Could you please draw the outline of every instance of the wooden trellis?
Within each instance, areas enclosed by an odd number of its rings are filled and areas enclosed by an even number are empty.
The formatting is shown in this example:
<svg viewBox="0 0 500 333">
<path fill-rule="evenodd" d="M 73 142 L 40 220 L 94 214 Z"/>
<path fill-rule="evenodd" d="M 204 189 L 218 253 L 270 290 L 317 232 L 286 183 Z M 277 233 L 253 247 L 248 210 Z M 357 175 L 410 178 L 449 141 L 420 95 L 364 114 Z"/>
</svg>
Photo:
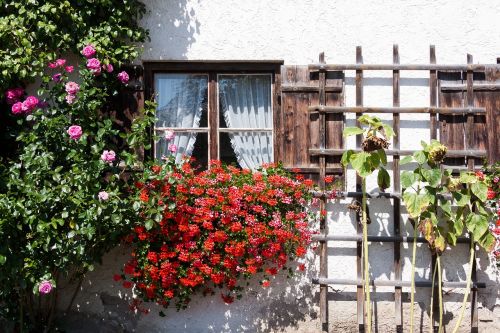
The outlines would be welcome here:
<svg viewBox="0 0 500 333">
<path fill-rule="evenodd" d="M 346 113 L 355 113 L 357 118 L 364 113 L 391 113 L 395 136 L 392 148 L 386 153 L 393 156 L 393 175 L 394 189 L 392 193 L 383 192 L 369 195 L 373 198 L 393 198 L 394 236 L 369 236 L 369 241 L 394 243 L 394 263 L 395 281 L 371 280 L 371 286 L 394 286 L 395 328 L 397 332 L 403 332 L 402 301 L 402 287 L 410 286 L 410 281 L 402 281 L 401 264 L 401 242 L 412 242 L 414 238 L 401 236 L 400 156 L 409 155 L 415 151 L 400 149 L 400 113 L 430 113 L 430 139 L 438 139 L 449 148 L 445 168 L 474 170 L 480 159 L 488 157 L 490 161 L 497 161 L 500 149 L 494 138 L 500 126 L 497 116 L 500 95 L 493 95 L 500 90 L 500 85 L 495 81 L 500 79 L 500 65 L 473 64 L 472 56 L 467 55 L 467 65 L 436 65 L 435 47 L 430 46 L 430 64 L 412 65 L 400 64 L 398 46 L 393 46 L 393 64 L 363 64 L 362 48 L 356 47 L 356 64 L 325 64 L 324 54 L 320 54 L 319 63 L 308 66 L 307 70 L 302 66 L 282 66 L 282 121 L 284 128 L 282 147 L 285 165 L 297 168 L 305 173 L 315 173 L 319 184 L 320 211 L 326 209 L 327 196 L 323 192 L 325 188 L 324 178 L 328 174 L 344 172 L 339 162 L 340 157 L 346 149 L 345 143 L 340 135 L 344 126 Z M 320 243 L 320 264 L 319 277 L 312 280 L 320 286 L 320 317 L 323 329 L 328 331 L 328 284 L 357 285 L 357 320 L 360 333 L 365 331 L 365 316 L 362 266 L 363 260 L 361 225 L 358 217 L 357 234 L 350 236 L 329 235 L 325 216 L 320 214 L 320 234 L 313 238 Z M 327 258 L 328 241 L 357 241 L 357 280 L 352 280 L 328 277 Z M 369 107 L 363 105 L 363 74 L 364 70 L 379 71 L 392 71 L 393 107 Z M 400 107 L 400 71 L 429 71 L 429 87 L 430 95 L 429 106 Z M 343 83 L 345 70 L 355 70 L 356 106 L 352 107 L 343 106 Z M 484 283 L 476 281 L 474 264 L 471 298 L 471 332 L 478 332 L 477 288 L 485 287 Z M 355 192 L 341 192 L 341 196 L 359 199 L 361 195 L 361 180 L 357 176 Z M 443 287 L 466 288 L 466 282 L 443 282 Z M 437 287 L 427 280 L 415 282 L 418 287 L 433 287 L 437 295 Z M 302 149 L 293 143 L 307 138 L 309 150 Z M 313 120 L 305 122 L 304 105 Z M 361 138 L 358 134 L 356 141 L 356 149 L 360 150 Z M 458 239 L 458 243 L 467 243 L 470 239 L 463 237 Z M 461 84 L 446 85 L 450 78 Z M 425 242 L 424 237 L 417 237 L 418 242 Z M 476 89 L 482 93 L 474 95 Z M 434 257 L 430 267 L 435 265 Z"/>
</svg>

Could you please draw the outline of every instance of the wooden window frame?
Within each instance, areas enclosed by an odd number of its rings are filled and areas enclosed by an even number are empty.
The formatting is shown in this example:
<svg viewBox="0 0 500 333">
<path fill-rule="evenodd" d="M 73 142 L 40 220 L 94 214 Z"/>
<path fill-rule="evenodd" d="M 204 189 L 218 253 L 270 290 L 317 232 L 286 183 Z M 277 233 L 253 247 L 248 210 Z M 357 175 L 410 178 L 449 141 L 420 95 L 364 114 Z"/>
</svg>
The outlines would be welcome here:
<svg viewBox="0 0 500 333">
<path fill-rule="evenodd" d="M 282 160 L 281 137 L 283 130 L 281 127 L 281 114 L 279 98 L 280 82 L 280 71 L 283 64 L 283 60 L 251 60 L 243 61 L 143 61 L 144 72 L 145 94 L 145 100 L 151 100 L 154 95 L 154 74 L 167 73 L 200 74 L 204 74 L 208 75 L 208 147 L 208 159 L 219 159 L 219 133 L 227 130 L 219 131 L 219 125 L 218 110 L 219 106 L 218 85 L 218 75 L 245 74 L 271 74 L 271 83 L 273 123 L 273 154 L 275 162 Z M 152 150 L 146 154 L 154 160 L 154 148 L 155 142 L 151 142 Z M 153 127 L 150 132 L 153 133 L 154 129 Z"/>
</svg>

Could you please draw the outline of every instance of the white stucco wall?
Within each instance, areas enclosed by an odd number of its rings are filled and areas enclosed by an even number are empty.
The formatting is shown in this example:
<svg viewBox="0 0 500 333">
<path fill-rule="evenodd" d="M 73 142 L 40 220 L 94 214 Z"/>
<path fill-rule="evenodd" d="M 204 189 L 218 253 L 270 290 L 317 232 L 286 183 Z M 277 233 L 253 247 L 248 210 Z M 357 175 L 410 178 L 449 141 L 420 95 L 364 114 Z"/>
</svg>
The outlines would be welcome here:
<svg viewBox="0 0 500 333">
<path fill-rule="evenodd" d="M 392 44 L 399 44 L 401 63 L 428 63 L 429 44 L 436 44 L 437 63 L 466 63 L 466 53 L 474 54 L 474 62 L 494 63 L 500 54 L 500 4 L 497 0 L 397 1 L 323 0 L 286 1 L 186 0 L 145 0 L 149 12 L 141 22 L 151 31 L 151 41 L 144 45 L 143 60 L 207 60 L 282 59 L 287 64 L 308 64 L 317 60 L 319 52 L 325 51 L 327 63 L 353 63 L 355 58 L 355 46 L 362 45 L 365 63 L 392 63 Z M 312 262 L 305 275 L 294 280 L 279 279 L 273 288 L 264 291 L 257 286 L 242 299 L 229 306 L 222 303 L 220 297 L 194 298 L 188 309 L 180 312 L 169 309 L 165 318 L 157 317 L 155 307 L 148 316 L 134 317 L 128 313 L 124 301 L 129 295 L 112 281 L 112 276 L 126 260 L 126 249 L 118 248 L 106 257 L 103 265 L 88 275 L 65 323 L 71 332 L 90 331 L 74 322 L 75 313 L 92 318 L 106 318 L 117 330 L 122 324 L 127 331 L 146 332 L 311 332 L 319 330 L 318 287 L 310 284 L 310 278 L 317 275 Z M 489 288 L 480 291 L 480 332 L 500 332 L 500 301 L 498 273 L 482 253 L 477 261 L 480 268 L 478 279 L 486 282 Z M 333 286 L 330 305 L 331 331 L 357 332 L 355 294 L 355 287 Z M 365 72 L 364 104 L 374 106 L 392 106 L 391 72 Z M 401 106 L 428 105 L 428 72 L 403 72 L 401 82 Z M 355 243 L 330 243 L 329 277 L 355 278 Z M 401 115 L 401 149 L 419 148 L 419 141 L 429 137 L 429 124 L 427 116 Z M 384 279 L 394 278 L 392 244 L 370 244 L 371 274 L 373 278 Z M 391 294 L 392 288 L 378 288 L 375 300 L 376 323 L 380 332 L 394 331 L 394 305 Z M 369 233 L 383 235 L 392 233 L 392 210 L 390 201 L 373 200 L 370 204 L 372 222 Z M 445 280 L 466 280 L 467 245 L 459 245 L 460 250 L 444 256 Z M 348 212 L 345 202 L 331 203 L 330 232 L 338 234 L 354 234 L 353 215 Z M 425 289 L 418 289 L 416 312 L 418 325 L 428 326 L 429 292 Z M 457 313 L 462 295 L 459 290 L 446 290 L 445 323 Z M 420 247 L 418 261 L 418 278 L 429 278 L 429 252 L 425 245 Z M 354 105 L 354 73 L 346 72 L 346 105 Z M 410 280 L 410 251 L 405 243 L 402 250 L 404 256 L 403 279 Z M 405 289 L 404 323 L 408 324 L 409 298 Z M 354 173 L 349 171 L 348 188 L 354 189 Z M 469 324 L 468 316 L 462 325 L 465 333 Z M 371 191 L 376 185 L 372 179 L 368 186 Z M 69 299 L 61 299 L 62 307 Z"/>
</svg>

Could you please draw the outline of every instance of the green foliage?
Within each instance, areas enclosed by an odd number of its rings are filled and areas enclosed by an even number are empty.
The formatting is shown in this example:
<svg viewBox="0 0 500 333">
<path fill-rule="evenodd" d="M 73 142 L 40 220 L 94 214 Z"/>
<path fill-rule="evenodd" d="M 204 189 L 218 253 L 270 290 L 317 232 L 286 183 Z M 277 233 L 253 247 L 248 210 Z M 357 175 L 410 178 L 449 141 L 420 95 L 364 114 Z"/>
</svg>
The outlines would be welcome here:
<svg viewBox="0 0 500 333">
<path fill-rule="evenodd" d="M 134 0 L 43 0 L 0 0 L 0 92 L 21 82 L 30 82 L 43 74 L 45 66 L 49 61 L 53 61 L 61 55 L 70 52 L 78 54 L 83 46 L 91 43 L 96 46 L 97 52 L 105 59 L 118 66 L 135 58 L 139 55 L 138 51 L 132 43 L 144 41 L 147 37 L 147 32 L 142 28 L 138 26 L 138 20 L 145 12 L 145 6 L 140 1 Z"/>
<path fill-rule="evenodd" d="M 364 129 L 357 127 L 348 127 L 344 129 L 344 136 L 349 136 L 363 134 L 364 136 L 362 147 L 363 151 L 359 152 L 355 152 L 351 150 L 346 151 L 343 155 L 341 161 L 344 166 L 351 165 L 361 177 L 366 177 L 379 168 L 378 177 L 378 185 L 383 190 L 390 186 L 390 178 L 385 168 L 381 167 L 387 164 L 387 157 L 384 149 L 388 147 L 387 140 L 394 136 L 393 129 L 388 125 L 382 122 L 380 118 L 367 115 L 363 115 L 357 120 L 364 125 L 368 125 Z"/>
<path fill-rule="evenodd" d="M 458 176 L 454 176 L 447 170 L 441 170 L 439 165 L 445 156 L 446 148 L 437 141 L 433 140 L 430 144 L 422 143 L 423 150 L 415 152 L 412 156 L 401 161 L 402 163 L 417 162 L 417 167 L 412 171 L 404 171 L 401 176 L 401 181 L 403 189 L 403 199 L 411 218 L 417 221 L 419 228 L 429 243 L 432 250 L 442 254 L 448 244 L 454 246 L 457 238 L 462 235 L 464 228 L 472 234 L 474 240 L 489 252 L 493 248 L 495 239 L 488 228 L 491 217 L 491 213 L 486 204 L 488 187 L 485 181 L 471 172 L 463 172 Z M 458 209 L 452 209 L 451 205 L 455 205 Z"/>
<path fill-rule="evenodd" d="M 108 115 L 115 113 L 114 101 L 128 88 L 117 79 L 117 71 L 121 66 L 137 57 L 139 53 L 133 43 L 146 40 L 147 32 L 138 26 L 137 20 L 145 11 L 144 5 L 136 0 L 119 1 L 105 0 L 83 1 L 0 1 L 0 130 L 4 136 L 3 145 L 12 150 L 2 149 L 0 160 L 0 249 L 0 318 L 8 320 L 18 319 L 17 331 L 41 331 L 50 326 L 50 314 L 39 307 L 38 297 L 53 302 L 56 297 L 38 296 L 38 284 L 43 281 L 50 281 L 55 287 L 59 278 L 75 271 L 80 275 L 92 269 L 106 251 L 115 246 L 137 218 L 136 206 L 129 194 L 130 183 L 137 177 L 129 169 L 142 167 L 137 152 L 149 146 L 146 128 L 154 122 L 154 105 L 148 102 L 142 116 L 134 121 L 129 132 L 121 133 Z M 36 80 L 42 83 L 37 95 L 47 106 L 39 106 L 30 114 L 12 115 L 4 97 L 5 89 L 25 86 Z M 95 56 L 104 64 L 112 64 L 116 70 L 109 73 L 103 69 L 101 75 L 95 75 L 85 67 L 85 60 L 79 55 L 83 46 L 92 44 L 97 52 Z M 66 65 L 74 65 L 76 70 L 71 76 L 61 65 L 55 70 L 47 70 L 47 63 L 66 55 L 70 57 Z M 70 81 L 69 75 L 80 85 L 74 102 L 69 105 L 64 84 Z M 72 124 L 81 126 L 83 134 L 79 139 L 71 139 L 66 131 Z M 118 158 L 110 164 L 100 158 L 104 150 L 115 150 Z M 61 73 L 60 82 L 50 79 L 55 73 Z M 107 192 L 108 198 L 99 197 L 99 192 Z"/>
</svg>

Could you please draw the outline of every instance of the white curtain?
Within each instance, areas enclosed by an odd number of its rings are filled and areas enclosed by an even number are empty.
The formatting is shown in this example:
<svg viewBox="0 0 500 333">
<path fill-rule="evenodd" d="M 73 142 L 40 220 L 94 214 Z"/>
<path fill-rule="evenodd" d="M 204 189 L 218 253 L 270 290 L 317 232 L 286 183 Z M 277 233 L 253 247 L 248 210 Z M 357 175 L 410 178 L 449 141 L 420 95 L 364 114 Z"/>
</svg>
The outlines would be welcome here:
<svg viewBox="0 0 500 333">
<path fill-rule="evenodd" d="M 220 107 L 228 128 L 252 128 L 257 129 L 268 128 L 272 128 L 271 85 L 271 79 L 270 75 L 219 75 L 219 81 Z M 230 140 L 241 168 L 255 169 L 264 163 L 269 163 L 273 161 L 273 155 L 272 132 L 261 132 L 244 131 L 240 132 L 229 133 Z"/>
<path fill-rule="evenodd" d="M 157 94 L 157 100 L 158 106 L 156 114 L 157 120 L 156 127 L 167 127 L 198 128 L 203 110 L 206 110 L 208 79 L 206 75 L 181 74 L 155 74 L 155 90 Z M 171 154 L 168 149 L 169 144 L 175 144 L 177 148 L 177 152 L 175 153 L 176 163 L 180 163 L 183 155 L 190 156 L 193 150 L 196 139 L 196 133 L 182 133 L 176 132 L 174 140 L 168 141 L 164 138 L 164 132 L 160 131 L 157 133 L 161 138 L 156 146 L 156 158 L 160 160 L 162 156 L 167 156 Z"/>
</svg>

